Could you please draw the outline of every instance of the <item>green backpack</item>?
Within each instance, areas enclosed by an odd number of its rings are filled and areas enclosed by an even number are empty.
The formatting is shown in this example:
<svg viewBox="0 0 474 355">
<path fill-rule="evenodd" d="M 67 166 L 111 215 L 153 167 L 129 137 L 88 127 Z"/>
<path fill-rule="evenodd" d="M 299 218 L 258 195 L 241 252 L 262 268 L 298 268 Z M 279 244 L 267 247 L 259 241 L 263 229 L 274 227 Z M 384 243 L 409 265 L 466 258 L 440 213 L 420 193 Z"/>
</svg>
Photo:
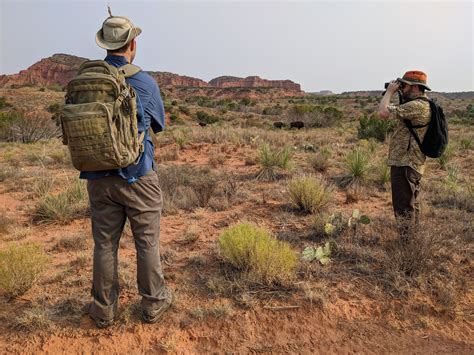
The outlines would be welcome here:
<svg viewBox="0 0 474 355">
<path fill-rule="evenodd" d="M 136 94 L 131 86 L 124 79 L 140 72 L 140 68 L 130 64 L 117 68 L 101 60 L 84 62 L 79 69 L 77 76 L 70 81 L 67 86 L 66 101 L 61 117 L 61 125 L 63 137 L 63 143 L 68 146 L 74 167 L 81 171 L 97 171 L 123 168 L 138 162 L 143 149 L 144 132 L 138 135 Z"/>
</svg>

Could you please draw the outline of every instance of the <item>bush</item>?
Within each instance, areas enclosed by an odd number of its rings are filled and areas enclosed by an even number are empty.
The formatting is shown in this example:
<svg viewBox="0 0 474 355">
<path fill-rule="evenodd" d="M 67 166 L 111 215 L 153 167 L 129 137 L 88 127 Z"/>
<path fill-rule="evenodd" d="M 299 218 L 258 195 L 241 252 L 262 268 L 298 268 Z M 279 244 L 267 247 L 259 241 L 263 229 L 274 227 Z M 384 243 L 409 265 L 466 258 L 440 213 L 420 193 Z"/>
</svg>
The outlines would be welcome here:
<svg viewBox="0 0 474 355">
<path fill-rule="evenodd" d="M 218 121 L 218 118 L 203 111 L 198 111 L 196 114 L 197 121 L 201 123 L 210 124 L 212 124 Z"/>
<path fill-rule="evenodd" d="M 257 179 L 266 180 L 276 180 L 276 168 L 287 170 L 291 168 L 291 162 L 292 158 L 291 149 L 292 148 L 286 147 L 280 149 L 269 147 L 271 146 L 267 144 L 263 144 L 260 149 L 260 162 L 261 168 L 257 175 Z"/>
<path fill-rule="evenodd" d="M 0 109 L 7 108 L 5 107 L 9 107 L 13 106 L 11 104 L 7 102 L 6 98 L 2 96 L 0 96 Z"/>
<path fill-rule="evenodd" d="M 77 179 L 68 189 L 56 195 L 54 195 L 47 193 L 41 198 L 33 214 L 33 220 L 36 222 L 55 223 L 64 224 L 71 222 L 75 218 L 85 217 L 88 206 L 87 195 L 85 184 L 82 180 Z"/>
<path fill-rule="evenodd" d="M 296 120 L 305 122 L 309 127 L 331 127 L 336 125 L 340 123 L 343 117 L 343 112 L 336 108 L 331 106 L 323 108 L 322 106 L 317 105 L 299 104 L 292 107 L 289 112 L 291 120 Z"/>
<path fill-rule="evenodd" d="M 0 113 L 0 140 L 13 141 L 18 141 L 24 143 L 33 143 L 45 139 L 49 139 L 60 136 L 60 131 L 59 127 L 55 125 L 50 116 L 46 114 L 28 115 L 25 112 L 13 110 L 5 113 Z"/>
<path fill-rule="evenodd" d="M 0 288 L 7 297 L 16 297 L 22 295 L 32 287 L 37 281 L 41 275 L 46 265 L 47 257 L 39 244 L 26 244 L 20 245 L 12 244 L 6 249 L 0 251 Z"/>
<path fill-rule="evenodd" d="M 311 176 L 293 178 L 288 184 L 288 191 L 291 202 L 300 210 L 309 213 L 313 213 L 319 210 L 329 202 L 332 196 L 332 190 L 324 181 L 320 180 L 319 181 L 315 178 Z"/>
<path fill-rule="evenodd" d="M 225 259 L 235 267 L 245 272 L 251 281 L 258 283 L 269 285 L 277 283 L 282 284 L 286 283 L 294 277 L 297 264 L 297 254 L 287 243 L 276 240 L 265 230 L 249 223 L 241 223 L 224 230 L 218 241 L 219 247 Z"/>
<path fill-rule="evenodd" d="M 368 117 L 365 115 L 359 118 L 358 136 L 359 139 L 366 139 L 373 138 L 381 142 L 384 142 L 387 136 L 394 128 L 397 123 L 397 120 L 382 120 L 374 114 Z"/>
</svg>

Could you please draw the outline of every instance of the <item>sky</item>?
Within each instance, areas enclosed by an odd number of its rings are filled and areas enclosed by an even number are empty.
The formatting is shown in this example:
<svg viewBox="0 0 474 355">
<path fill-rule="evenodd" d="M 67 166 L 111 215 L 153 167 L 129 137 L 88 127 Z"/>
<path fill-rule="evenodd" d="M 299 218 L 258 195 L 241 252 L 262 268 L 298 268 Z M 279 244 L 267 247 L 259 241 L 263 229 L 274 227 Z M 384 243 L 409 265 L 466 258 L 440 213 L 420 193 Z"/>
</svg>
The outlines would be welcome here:
<svg viewBox="0 0 474 355">
<path fill-rule="evenodd" d="M 65 53 L 93 59 L 104 58 L 104 51 L 95 44 L 95 35 L 108 15 L 107 4 L 111 6 L 113 15 L 128 17 L 144 31 L 137 39 L 138 51 L 134 62 L 145 70 L 166 71 L 207 80 L 224 75 L 243 77 L 254 75 L 273 80 L 288 79 L 301 84 L 303 90 L 309 92 L 328 90 L 335 92 L 382 89 L 384 82 L 400 77 L 407 70 L 424 70 L 428 75 L 428 84 L 437 92 L 474 91 L 473 24 L 474 1 L 431 1 L 383 0 L 361 1 L 357 0 L 319 1 L 221 1 L 81 0 L 0 0 L 0 74 L 15 73 L 54 53 Z"/>
</svg>

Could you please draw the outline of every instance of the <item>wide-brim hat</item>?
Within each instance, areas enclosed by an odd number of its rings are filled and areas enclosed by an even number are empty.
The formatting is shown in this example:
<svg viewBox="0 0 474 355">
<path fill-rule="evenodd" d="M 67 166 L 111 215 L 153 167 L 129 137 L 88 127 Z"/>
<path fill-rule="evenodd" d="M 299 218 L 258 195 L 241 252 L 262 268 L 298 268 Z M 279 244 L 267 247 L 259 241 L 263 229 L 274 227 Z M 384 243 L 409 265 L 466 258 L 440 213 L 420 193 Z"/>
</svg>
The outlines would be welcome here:
<svg viewBox="0 0 474 355">
<path fill-rule="evenodd" d="M 101 29 L 96 33 L 96 43 L 102 48 L 108 50 L 115 50 L 120 48 L 127 44 L 140 34 L 143 31 L 138 27 L 134 26 L 132 22 L 128 18 L 119 16 L 110 16 L 104 21 Z"/>
<path fill-rule="evenodd" d="M 402 78 L 398 78 L 397 80 L 406 84 L 411 85 L 419 85 L 424 86 L 426 90 L 431 91 L 427 84 L 427 76 L 424 72 L 415 70 L 411 71 L 407 71 Z"/>
</svg>

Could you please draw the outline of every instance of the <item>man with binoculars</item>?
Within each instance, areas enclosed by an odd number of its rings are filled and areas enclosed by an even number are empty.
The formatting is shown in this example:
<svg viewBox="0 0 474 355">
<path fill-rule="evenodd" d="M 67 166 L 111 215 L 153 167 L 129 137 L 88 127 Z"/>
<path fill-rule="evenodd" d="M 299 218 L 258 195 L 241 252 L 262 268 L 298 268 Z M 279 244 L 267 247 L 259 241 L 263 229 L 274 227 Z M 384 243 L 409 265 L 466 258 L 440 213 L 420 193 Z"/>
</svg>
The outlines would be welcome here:
<svg viewBox="0 0 474 355">
<path fill-rule="evenodd" d="M 404 241 L 408 240 L 413 229 L 417 226 L 420 212 L 418 198 L 420 191 L 420 182 L 425 169 L 424 165 L 426 158 L 410 131 L 408 127 L 409 123 L 414 128 L 419 138 L 423 141 L 431 115 L 430 105 L 425 94 L 425 90 L 431 90 L 427 85 L 427 75 L 423 72 L 414 70 L 406 72 L 403 77 L 386 84 L 386 91 L 380 103 L 378 111 L 379 115 L 382 119 L 397 119 L 398 123 L 394 130 L 389 147 L 388 164 L 391 168 L 391 178 L 392 202 L 399 229 L 400 236 Z M 390 104 L 390 100 L 397 91 L 400 98 L 399 105 Z"/>
</svg>

